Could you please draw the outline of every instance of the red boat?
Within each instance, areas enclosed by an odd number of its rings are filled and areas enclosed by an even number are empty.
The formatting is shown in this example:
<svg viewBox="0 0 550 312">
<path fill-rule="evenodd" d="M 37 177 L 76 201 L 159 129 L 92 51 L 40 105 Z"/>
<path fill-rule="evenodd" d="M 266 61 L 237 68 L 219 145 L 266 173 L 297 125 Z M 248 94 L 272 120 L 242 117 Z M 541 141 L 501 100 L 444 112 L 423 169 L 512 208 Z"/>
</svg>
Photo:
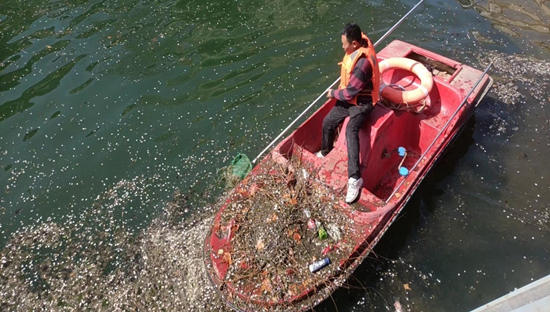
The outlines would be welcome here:
<svg viewBox="0 0 550 312">
<path fill-rule="evenodd" d="M 464 125 L 492 85 L 493 79 L 484 72 L 410 44 L 395 40 L 377 54 L 382 68 L 385 60 L 405 58 L 414 66 L 420 64 L 430 73 L 431 85 L 413 69 L 405 69 L 392 66 L 382 70 L 382 85 L 388 85 L 393 98 L 411 91 L 418 95 L 418 90 L 428 86 L 428 95 L 413 103 L 394 105 L 376 105 L 359 132 L 360 142 L 360 160 L 364 183 L 360 197 L 355 204 L 349 205 L 339 199 L 336 209 L 348 218 L 352 234 L 349 238 L 350 252 L 331 264 L 335 269 L 322 280 L 314 283 L 304 283 L 304 287 L 295 289 L 289 294 L 269 298 L 259 294 L 266 291 L 255 282 L 228 278 L 228 271 L 233 261 L 222 255 L 231 251 L 234 232 L 239 229 L 235 220 L 224 215 L 232 201 L 231 196 L 215 217 L 213 229 L 206 241 L 207 269 L 209 277 L 227 303 L 237 310 L 302 310 L 310 308 L 324 299 L 346 280 L 356 267 L 363 261 L 398 215 L 426 175 Z M 295 156 L 308 172 L 340 198 L 344 196 L 348 180 L 346 143 L 345 134 L 336 139 L 334 149 L 322 159 L 314 154 L 321 149 L 322 120 L 335 104 L 335 100 L 328 100 L 290 135 L 277 145 L 252 171 L 249 176 L 262 175 L 262 164 L 274 160 L 282 165 Z M 245 189 L 244 184 L 236 187 L 236 192 Z M 273 282 L 278 278 L 273 273 Z M 346 127 L 347 118 L 342 126 Z"/>
</svg>

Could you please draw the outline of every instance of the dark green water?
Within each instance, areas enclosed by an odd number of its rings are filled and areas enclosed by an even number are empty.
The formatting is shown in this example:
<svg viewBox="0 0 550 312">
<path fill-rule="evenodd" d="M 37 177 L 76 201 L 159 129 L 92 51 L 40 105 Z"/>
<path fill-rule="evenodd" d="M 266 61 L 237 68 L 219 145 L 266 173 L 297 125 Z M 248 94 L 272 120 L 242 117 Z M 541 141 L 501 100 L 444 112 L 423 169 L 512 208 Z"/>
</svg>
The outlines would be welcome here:
<svg viewBox="0 0 550 312">
<path fill-rule="evenodd" d="M 120 185 L 132 184 L 130 191 L 116 193 L 117 201 L 108 209 L 114 222 L 133 229 L 146 229 L 178 188 L 191 194 L 191 202 L 212 202 L 221 192 L 217 171 L 241 151 L 253 158 L 337 78 L 341 51 L 338 34 L 345 23 L 356 20 L 375 41 L 417 2 L 413 1 L 146 1 L 0 1 L 0 244 L 5 245 L 13 233 L 49 220 L 64 224 L 94 207 L 94 202 Z M 550 5 L 544 1 L 517 1 L 513 4 L 460 1 L 428 1 L 379 47 L 397 38 L 483 69 L 494 54 L 501 56 L 492 72 L 497 84 L 487 100 L 482 103 L 467 128 L 418 191 L 403 214 L 380 243 L 373 258 L 358 269 L 357 280 L 368 290 L 342 290 L 320 310 L 363 311 L 366 307 L 383 312 L 398 299 L 406 311 L 467 311 L 549 273 L 548 221 L 550 217 L 550 168 L 546 160 L 550 151 L 549 128 L 549 33 Z M 195 204 L 184 213 L 187 219 L 203 211 L 203 205 Z M 513 57 L 514 52 L 528 56 L 524 60 Z"/>
</svg>

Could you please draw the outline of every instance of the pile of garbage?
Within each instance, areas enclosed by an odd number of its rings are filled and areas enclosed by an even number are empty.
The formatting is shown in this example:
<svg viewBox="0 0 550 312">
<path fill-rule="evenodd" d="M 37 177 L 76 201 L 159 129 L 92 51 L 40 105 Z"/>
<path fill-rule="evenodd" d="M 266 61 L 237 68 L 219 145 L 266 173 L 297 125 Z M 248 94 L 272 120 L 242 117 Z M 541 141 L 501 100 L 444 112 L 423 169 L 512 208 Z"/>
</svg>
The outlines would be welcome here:
<svg viewBox="0 0 550 312">
<path fill-rule="evenodd" d="M 339 210 L 341 195 L 323 185 L 307 167 L 293 158 L 286 167 L 271 161 L 265 161 L 241 182 L 226 202 L 220 222 L 214 224 L 213 233 L 221 237 L 230 232 L 230 250 L 218 250 L 218 256 L 222 258 L 230 265 L 224 280 L 235 287 L 235 292 L 254 300 L 273 302 L 290 302 L 295 298 L 309 290 L 323 288 L 323 284 L 339 274 L 339 264 L 348 258 L 353 249 L 350 238 L 353 233 L 353 225 L 345 214 Z"/>
</svg>

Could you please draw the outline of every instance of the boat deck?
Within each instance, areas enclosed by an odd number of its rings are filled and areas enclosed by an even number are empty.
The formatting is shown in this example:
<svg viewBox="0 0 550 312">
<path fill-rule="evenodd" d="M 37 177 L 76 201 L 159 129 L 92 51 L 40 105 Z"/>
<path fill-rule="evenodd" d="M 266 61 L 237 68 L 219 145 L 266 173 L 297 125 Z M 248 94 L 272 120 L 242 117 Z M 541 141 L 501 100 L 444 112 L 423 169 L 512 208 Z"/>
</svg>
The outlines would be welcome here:
<svg viewBox="0 0 550 312">
<path fill-rule="evenodd" d="M 434 84 L 426 100 L 426 107 L 418 113 L 404 110 L 394 110 L 379 104 L 373 110 L 359 131 L 361 172 L 364 183 L 359 202 L 361 206 L 358 210 L 376 212 L 379 207 L 385 205 L 392 193 L 398 201 L 400 194 L 396 189 L 403 179 L 398 170 L 402 159 L 396 152 L 399 147 L 404 147 L 408 152 L 402 165 L 407 169 L 411 169 L 432 144 L 434 140 L 445 127 L 481 74 L 478 70 L 401 41 L 395 40 L 378 54 L 379 61 L 391 57 L 407 57 L 420 61 L 434 73 Z M 336 102 L 334 99 L 329 101 L 275 149 L 277 153 L 289 157 L 299 150 L 300 157 L 318 171 L 318 177 L 338 193 L 344 193 L 347 182 L 347 147 L 345 135 L 338 135 L 332 151 L 320 160 L 314 155 L 320 150 L 322 125 L 322 120 Z M 415 75 L 407 71 L 397 69 L 388 71 L 382 78 L 386 84 L 397 84 L 408 89 L 415 89 L 421 83 Z M 487 76 L 472 94 L 467 104 L 460 111 L 471 111 L 484 94 L 482 91 L 489 88 L 492 82 Z M 436 148 L 432 148 L 426 156 L 426 161 L 420 162 L 407 180 L 413 181 L 431 165 L 430 160 L 440 153 L 435 143 Z M 470 114 L 457 113 L 457 118 L 451 121 L 444 133 L 438 138 L 438 142 L 442 142 L 456 130 L 455 125 L 463 124 Z M 340 129 L 345 129 L 347 123 L 346 119 Z"/>
</svg>

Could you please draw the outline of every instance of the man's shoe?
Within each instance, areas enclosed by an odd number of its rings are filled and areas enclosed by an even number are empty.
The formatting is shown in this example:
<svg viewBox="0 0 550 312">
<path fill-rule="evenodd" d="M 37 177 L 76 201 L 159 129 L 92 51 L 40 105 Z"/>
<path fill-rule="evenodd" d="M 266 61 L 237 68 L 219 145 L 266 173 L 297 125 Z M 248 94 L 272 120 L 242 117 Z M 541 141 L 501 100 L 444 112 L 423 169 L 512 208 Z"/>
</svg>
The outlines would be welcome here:
<svg viewBox="0 0 550 312">
<path fill-rule="evenodd" d="M 346 203 L 350 204 L 356 200 L 360 194 L 361 188 L 363 184 L 363 179 L 361 178 L 357 179 L 353 178 L 349 178 L 348 182 L 348 186 L 346 198 Z"/>
<path fill-rule="evenodd" d="M 316 152 L 316 156 L 321 159 L 325 157 L 320 150 L 317 154 Z"/>
</svg>

